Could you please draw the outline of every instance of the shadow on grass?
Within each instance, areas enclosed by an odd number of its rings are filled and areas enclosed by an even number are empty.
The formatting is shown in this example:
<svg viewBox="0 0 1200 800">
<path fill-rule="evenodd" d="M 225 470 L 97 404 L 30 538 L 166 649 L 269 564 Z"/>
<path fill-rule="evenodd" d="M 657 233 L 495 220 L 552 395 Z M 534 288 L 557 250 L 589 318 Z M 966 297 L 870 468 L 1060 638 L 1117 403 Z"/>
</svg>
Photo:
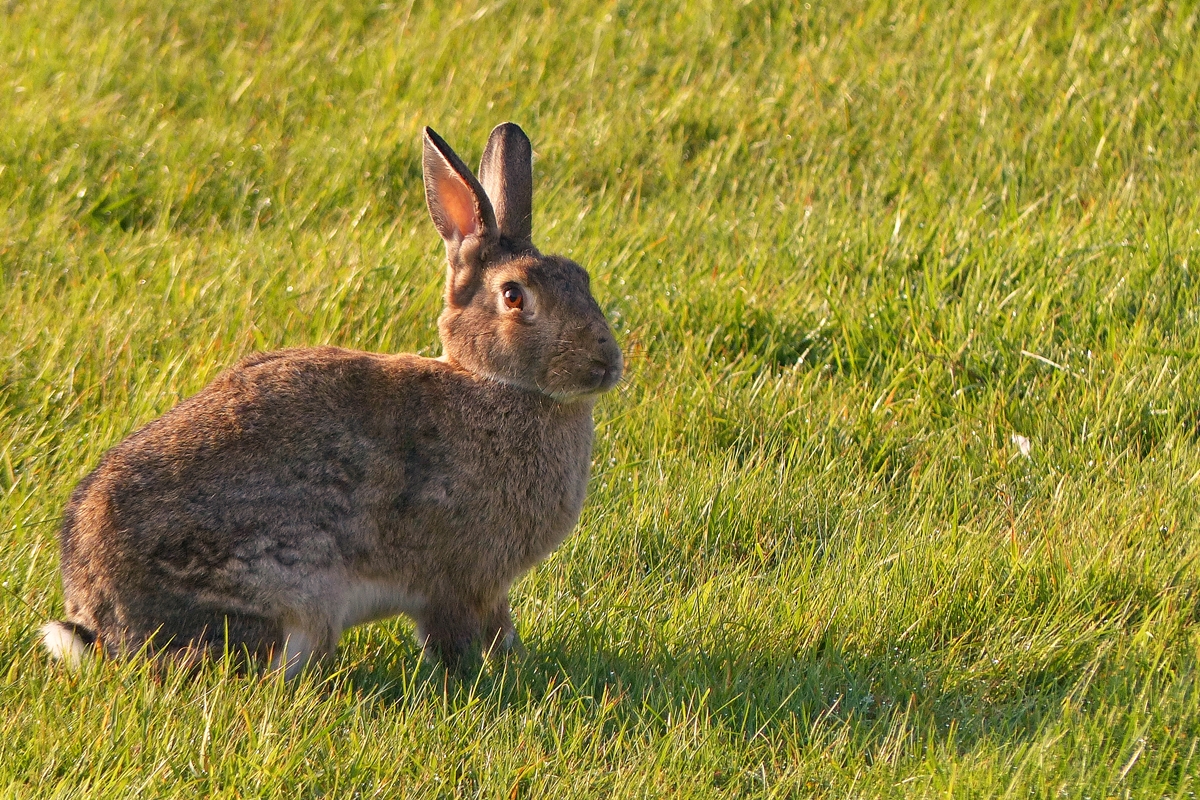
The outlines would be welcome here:
<svg viewBox="0 0 1200 800">
<path fill-rule="evenodd" d="M 574 704 L 575 713 L 615 722 L 618 729 L 662 734 L 685 721 L 723 730 L 725 736 L 745 741 L 788 742 L 801 746 L 823 746 L 836 739 L 869 758 L 883 757 L 900 742 L 908 748 L 930 744 L 967 752 L 983 737 L 1014 742 L 1032 739 L 1048 717 L 1055 718 L 1087 669 L 1084 657 L 1068 668 L 1032 673 L 1008 684 L 994 679 L 962 679 L 951 685 L 943 677 L 925 671 L 903 652 L 852 653 L 821 642 L 812 647 L 797 653 L 743 652 L 736 656 L 690 653 L 679 658 L 662 655 L 642 659 L 606 649 L 581 650 L 570 647 L 540 647 L 524 657 L 510 656 L 451 677 L 435 665 L 421 664 L 415 647 L 403 649 L 390 664 L 358 662 L 346 671 L 342 680 L 381 714 L 395 713 L 435 697 L 451 712 L 481 704 L 494 714 L 552 703 Z"/>
</svg>

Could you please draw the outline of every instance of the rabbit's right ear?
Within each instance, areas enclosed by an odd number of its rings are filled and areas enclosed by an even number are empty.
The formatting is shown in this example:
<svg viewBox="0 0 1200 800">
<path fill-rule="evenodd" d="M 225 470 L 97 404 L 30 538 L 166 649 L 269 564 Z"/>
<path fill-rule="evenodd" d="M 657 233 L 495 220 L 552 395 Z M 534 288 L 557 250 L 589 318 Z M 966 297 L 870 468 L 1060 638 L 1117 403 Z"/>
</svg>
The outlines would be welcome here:
<svg viewBox="0 0 1200 800">
<path fill-rule="evenodd" d="M 424 183 L 428 208 L 436 229 L 448 245 L 461 243 L 463 239 L 473 235 L 493 236 L 497 235 L 497 225 L 493 208 L 480 183 L 446 142 L 432 128 L 426 127 L 424 131 L 423 163 Z"/>
<path fill-rule="evenodd" d="M 491 133 L 481 161 L 479 179 L 493 205 L 500 234 L 515 244 L 531 244 L 532 214 L 532 149 L 530 141 L 524 131 L 516 123 L 508 122 L 497 126 Z"/>
</svg>

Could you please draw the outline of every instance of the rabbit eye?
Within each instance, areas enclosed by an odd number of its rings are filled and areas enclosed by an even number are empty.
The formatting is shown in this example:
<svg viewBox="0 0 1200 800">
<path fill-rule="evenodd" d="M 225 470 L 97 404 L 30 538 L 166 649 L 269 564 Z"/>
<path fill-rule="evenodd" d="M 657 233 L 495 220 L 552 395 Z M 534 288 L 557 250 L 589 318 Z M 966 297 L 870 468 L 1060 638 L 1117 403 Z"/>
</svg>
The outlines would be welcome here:
<svg viewBox="0 0 1200 800">
<path fill-rule="evenodd" d="M 521 310 L 524 306 L 524 296 L 520 287 L 514 284 L 508 284 L 503 288 L 502 295 L 506 308 Z"/>
</svg>

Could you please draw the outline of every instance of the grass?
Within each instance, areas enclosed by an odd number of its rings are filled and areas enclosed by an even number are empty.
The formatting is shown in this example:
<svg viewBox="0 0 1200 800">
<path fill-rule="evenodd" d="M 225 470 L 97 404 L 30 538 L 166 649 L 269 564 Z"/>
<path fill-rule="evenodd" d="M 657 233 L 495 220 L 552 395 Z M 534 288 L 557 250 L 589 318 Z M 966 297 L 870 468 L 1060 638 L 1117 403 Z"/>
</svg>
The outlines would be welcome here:
<svg viewBox="0 0 1200 800">
<path fill-rule="evenodd" d="M 0 7 L 0 796 L 23 798 L 413 796 L 1194 797 L 1200 768 L 1200 487 L 1200 10 L 1192 3 L 695 2 L 273 3 L 32 0 Z M 442 250 L 424 209 L 419 170 L 419 126 L 430 123 L 474 164 L 491 126 L 516 119 L 536 144 L 536 241 L 583 263 L 628 355 L 628 380 L 599 406 L 591 495 L 575 535 L 516 588 L 517 623 L 530 651 L 456 682 L 420 662 L 406 621 L 372 624 L 344 637 L 337 667 L 296 683 L 231 676 L 226 665 L 156 679 L 141 663 L 96 663 L 73 675 L 48 663 L 36 644 L 36 627 L 61 612 L 55 533 L 68 493 L 106 449 L 252 350 L 319 343 L 436 355 Z"/>
</svg>

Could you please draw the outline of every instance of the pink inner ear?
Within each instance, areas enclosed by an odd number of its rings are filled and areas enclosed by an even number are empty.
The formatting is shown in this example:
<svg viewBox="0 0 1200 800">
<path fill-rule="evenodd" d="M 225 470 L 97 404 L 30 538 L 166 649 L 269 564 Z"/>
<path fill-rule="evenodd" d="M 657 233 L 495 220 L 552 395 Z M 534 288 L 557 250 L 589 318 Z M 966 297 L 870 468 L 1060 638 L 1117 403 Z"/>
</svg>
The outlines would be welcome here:
<svg viewBox="0 0 1200 800">
<path fill-rule="evenodd" d="M 448 172 L 438 177 L 438 196 L 442 207 L 460 236 L 464 238 L 479 232 L 480 225 L 475 206 L 475 201 L 469 186 L 453 172 Z"/>
</svg>

